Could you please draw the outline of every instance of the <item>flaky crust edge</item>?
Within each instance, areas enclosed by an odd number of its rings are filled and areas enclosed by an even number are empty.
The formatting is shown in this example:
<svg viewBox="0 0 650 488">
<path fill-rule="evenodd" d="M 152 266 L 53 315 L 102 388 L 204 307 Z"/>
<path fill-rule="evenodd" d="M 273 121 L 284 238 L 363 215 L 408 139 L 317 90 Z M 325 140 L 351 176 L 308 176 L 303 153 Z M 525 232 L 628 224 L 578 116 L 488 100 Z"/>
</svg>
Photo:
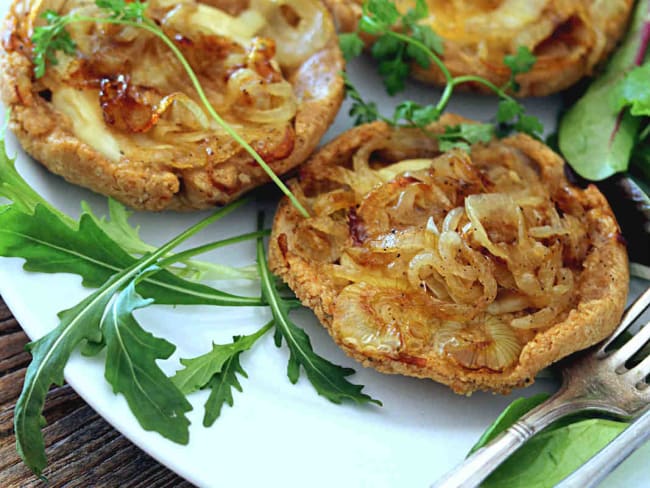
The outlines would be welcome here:
<svg viewBox="0 0 650 488">
<path fill-rule="evenodd" d="M 384 373 L 399 374 L 432 379 L 449 386 L 457 393 L 468 394 L 478 390 L 489 390 L 506 394 L 514 388 L 532 384 L 539 371 L 572 353 L 598 343 L 609 335 L 618 324 L 625 305 L 629 280 L 627 255 L 616 220 L 606 200 L 596 187 L 592 185 L 582 192 L 583 202 L 593 209 L 590 219 L 592 229 L 603 241 L 588 254 L 579 282 L 580 301 L 564 320 L 539 333 L 523 347 L 517 367 L 500 372 L 485 370 L 470 370 L 459 366 L 443 358 L 435 363 L 428 362 L 425 368 L 395 360 L 371 360 L 344 344 L 332 331 L 332 312 L 337 295 L 332 282 L 321 270 L 286 248 L 286 233 L 291 232 L 294 226 L 301 218 L 286 198 L 281 201 L 275 216 L 269 244 L 269 262 L 272 271 L 287 283 L 304 305 L 312 309 L 340 347 L 349 355 L 367 367 L 372 367 Z M 354 149 L 378 132 L 388 135 L 392 129 L 381 121 L 349 130 L 314 154 L 305 165 L 333 165 L 342 163 Z M 563 160 L 545 145 L 525 135 L 517 135 L 503 140 L 521 149 L 527 156 L 536 151 L 541 157 L 536 159 L 543 170 L 553 171 L 562 170 Z M 438 130 L 445 125 L 456 123 L 461 120 L 454 116 L 445 116 L 431 130 Z"/>
</svg>

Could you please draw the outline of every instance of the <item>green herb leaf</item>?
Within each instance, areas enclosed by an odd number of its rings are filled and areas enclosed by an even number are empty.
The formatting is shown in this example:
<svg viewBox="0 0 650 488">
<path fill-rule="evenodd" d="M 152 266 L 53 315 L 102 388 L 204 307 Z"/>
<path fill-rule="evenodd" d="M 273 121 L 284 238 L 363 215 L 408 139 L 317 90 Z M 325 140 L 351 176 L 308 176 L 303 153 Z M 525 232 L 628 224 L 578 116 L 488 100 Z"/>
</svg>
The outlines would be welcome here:
<svg viewBox="0 0 650 488">
<path fill-rule="evenodd" d="M 456 148 L 469 152 L 471 145 L 480 142 L 488 142 L 494 137 L 494 127 L 490 124 L 460 124 L 455 126 L 446 126 L 445 133 L 437 136 L 439 140 L 439 149 L 444 152 Z"/>
<path fill-rule="evenodd" d="M 340 403 L 344 400 L 351 400 L 360 404 L 371 402 L 381 406 L 381 403 L 362 392 L 363 386 L 352 384 L 345 378 L 354 373 L 353 369 L 341 367 L 316 354 L 306 333 L 292 322 L 289 317 L 291 307 L 279 294 L 275 286 L 275 280 L 268 267 L 262 239 L 258 239 L 257 248 L 257 261 L 261 279 L 262 293 L 271 309 L 276 329 L 275 337 L 277 346 L 283 338 L 290 352 L 287 374 L 292 383 L 296 383 L 299 379 L 301 367 L 305 372 L 307 377 L 318 393 L 335 403 Z M 260 216 L 260 225 L 263 220 Z"/>
<path fill-rule="evenodd" d="M 53 65 L 59 64 L 56 54 L 59 50 L 66 54 L 71 55 L 76 54 L 76 45 L 65 28 L 67 24 L 67 18 L 60 16 L 52 10 L 48 10 L 40 16 L 47 21 L 47 25 L 35 27 L 32 35 L 34 72 L 36 78 L 42 77 L 45 73 L 45 69 L 48 62 Z"/>
<path fill-rule="evenodd" d="M 135 288 L 136 279 L 117 295 L 103 317 L 101 325 L 107 348 L 105 371 L 106 380 L 111 384 L 114 393 L 122 393 L 126 399 L 131 410 L 144 430 L 152 430 L 173 441 L 182 444 L 187 444 L 189 440 L 189 421 L 184 414 L 193 408 L 183 394 L 156 364 L 156 360 L 169 358 L 175 349 L 174 345 L 163 339 L 155 337 L 141 327 L 132 315 L 134 310 L 148 306 L 153 300 L 143 298 L 136 293 Z"/>
<path fill-rule="evenodd" d="M 496 119 L 498 123 L 507 123 L 512 121 L 522 114 L 524 112 L 524 108 L 520 103 L 513 99 L 502 99 L 499 101 Z"/>
<path fill-rule="evenodd" d="M 100 325 L 108 304 L 116 293 L 130 283 L 133 279 L 182 242 L 221 217 L 220 210 L 177 236 L 154 252 L 142 258 L 129 267 L 111 276 L 104 285 L 75 306 L 59 314 L 60 320 L 58 327 L 40 339 L 27 346 L 32 355 L 32 361 L 27 369 L 23 389 L 14 409 L 14 427 L 16 438 L 17 451 L 27 465 L 37 474 L 41 473 L 46 464 L 43 438 L 40 429 L 43 424 L 42 411 L 46 394 L 51 384 L 62 384 L 64 367 L 74 349 L 85 340 L 97 345 L 103 342 Z"/>
<path fill-rule="evenodd" d="M 630 113 L 635 116 L 650 116 L 650 91 L 649 87 L 650 73 L 650 60 L 649 62 L 630 71 L 618 84 L 614 92 L 615 109 L 619 111 L 626 107 L 630 107 Z"/>
<path fill-rule="evenodd" d="M 339 36 L 339 45 L 344 57 L 347 62 L 354 58 L 360 55 L 364 47 L 364 43 L 360 37 L 355 33 L 340 33 Z"/>
<path fill-rule="evenodd" d="M 504 58 L 504 64 L 511 70 L 510 79 L 506 86 L 511 88 L 515 91 L 519 91 L 519 85 L 516 81 L 517 75 L 529 72 L 537 61 L 537 58 L 532 53 L 528 47 L 524 46 L 519 46 L 515 55 L 506 55 Z"/>
<path fill-rule="evenodd" d="M 214 344 L 211 351 L 195 358 L 187 359 L 181 359 L 180 361 L 184 368 L 177 371 L 172 380 L 177 387 L 185 394 L 193 392 L 205 387 L 209 383 L 213 376 L 221 371 L 223 366 L 229 359 L 238 354 L 251 348 L 255 342 L 267 332 L 272 327 L 272 323 L 269 323 L 253 334 L 235 337 L 232 343 L 228 344 Z"/>
<path fill-rule="evenodd" d="M 381 118 L 377 107 L 374 102 L 366 103 L 346 73 L 341 73 L 346 91 L 346 96 L 352 100 L 352 104 L 349 113 L 350 116 L 354 118 L 354 124 L 357 125 L 374 121 Z"/>
<path fill-rule="evenodd" d="M 95 3 L 99 8 L 106 10 L 110 12 L 110 17 L 114 19 L 119 19 L 137 22 L 142 22 L 144 19 L 144 14 L 148 5 L 146 2 L 141 2 L 138 0 L 96 0 Z"/>
<path fill-rule="evenodd" d="M 395 24 L 400 17 L 400 14 L 393 2 L 386 0 L 367 0 L 362 7 L 363 15 L 360 21 L 360 29 L 371 34 L 377 34 L 389 28 Z"/>
</svg>

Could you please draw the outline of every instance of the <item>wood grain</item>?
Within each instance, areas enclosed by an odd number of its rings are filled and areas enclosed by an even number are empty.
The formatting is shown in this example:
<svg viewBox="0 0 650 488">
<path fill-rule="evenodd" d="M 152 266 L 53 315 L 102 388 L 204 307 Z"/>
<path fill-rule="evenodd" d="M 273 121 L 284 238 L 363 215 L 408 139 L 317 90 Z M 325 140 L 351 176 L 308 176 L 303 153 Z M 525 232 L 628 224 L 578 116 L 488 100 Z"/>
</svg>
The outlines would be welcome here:
<svg viewBox="0 0 650 488">
<path fill-rule="evenodd" d="M 171 487 L 188 488 L 192 485 L 158 463 L 132 444 L 101 418 L 67 385 L 53 388 L 48 395 L 44 412 L 47 422 L 44 433 L 49 464 L 44 474 L 50 482 L 45 483 L 34 476 L 16 454 L 13 430 L 13 409 L 21 390 L 26 369 L 31 356 L 23 349 L 28 339 L 0 297 L 0 488 L 22 487 L 119 487 L 148 488 Z"/>
</svg>

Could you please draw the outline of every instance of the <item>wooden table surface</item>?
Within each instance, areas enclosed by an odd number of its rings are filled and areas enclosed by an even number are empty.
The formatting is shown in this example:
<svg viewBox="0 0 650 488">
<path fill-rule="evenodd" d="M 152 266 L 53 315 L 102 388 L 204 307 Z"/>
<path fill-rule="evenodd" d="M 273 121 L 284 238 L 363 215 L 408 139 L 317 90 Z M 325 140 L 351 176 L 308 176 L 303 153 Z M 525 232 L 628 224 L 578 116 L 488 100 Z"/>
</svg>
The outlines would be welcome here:
<svg viewBox="0 0 650 488">
<path fill-rule="evenodd" d="M 44 474 L 49 479 L 49 484 L 42 482 L 22 463 L 15 450 L 15 438 L 13 434 L 13 409 L 22 388 L 26 368 L 31 356 L 23 349 L 28 339 L 0 297 L 0 488 L 27 487 L 147 487 L 178 487 L 185 488 L 193 486 L 158 463 L 126 439 L 100 417 L 67 385 L 51 389 L 47 397 L 44 413 L 48 423 L 44 430 L 46 448 L 49 464 Z"/>
</svg>

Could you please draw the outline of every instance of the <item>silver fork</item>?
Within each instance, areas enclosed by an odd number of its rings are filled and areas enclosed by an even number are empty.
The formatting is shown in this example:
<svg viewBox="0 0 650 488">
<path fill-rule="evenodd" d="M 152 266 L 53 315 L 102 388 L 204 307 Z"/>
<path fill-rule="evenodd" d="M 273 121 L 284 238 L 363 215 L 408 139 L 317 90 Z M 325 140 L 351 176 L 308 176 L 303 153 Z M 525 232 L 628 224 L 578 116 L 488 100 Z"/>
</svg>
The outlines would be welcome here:
<svg viewBox="0 0 650 488">
<path fill-rule="evenodd" d="M 532 410 L 488 444 L 475 452 L 462 463 L 433 484 L 431 488 L 468 488 L 477 486 L 518 448 L 534 435 L 559 418 L 578 411 L 594 411 L 603 412 L 622 419 L 629 420 L 641 415 L 650 403 L 650 389 L 644 380 L 650 373 L 650 356 L 646 357 L 637 365 L 628 370 L 624 364 L 650 340 L 650 322 L 643 325 L 635 335 L 619 348 L 613 351 L 606 350 L 619 335 L 627 329 L 650 305 L 650 287 L 625 312 L 620 324 L 611 336 L 603 342 L 580 354 L 572 356 L 563 366 L 563 383 L 559 391 L 545 402 Z"/>
</svg>

